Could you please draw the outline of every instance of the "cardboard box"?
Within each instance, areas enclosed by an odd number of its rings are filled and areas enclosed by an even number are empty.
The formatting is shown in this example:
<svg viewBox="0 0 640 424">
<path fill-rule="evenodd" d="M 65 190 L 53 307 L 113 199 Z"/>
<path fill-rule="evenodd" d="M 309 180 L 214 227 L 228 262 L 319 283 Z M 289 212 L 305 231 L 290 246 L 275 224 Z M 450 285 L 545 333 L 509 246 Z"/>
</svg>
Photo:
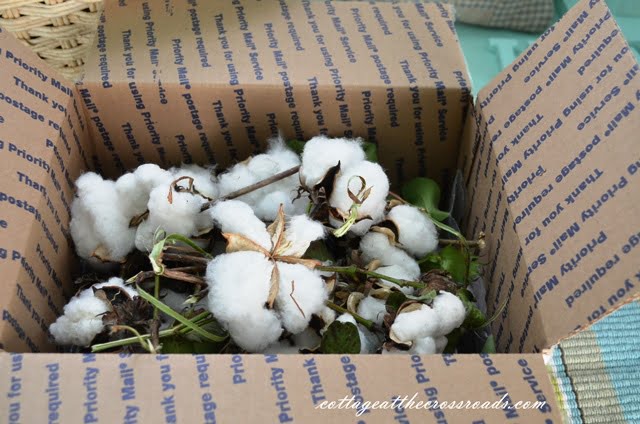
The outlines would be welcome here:
<svg viewBox="0 0 640 424">
<path fill-rule="evenodd" d="M 83 84 L 67 82 L 5 32 L 0 32 L 0 153 L 3 181 L 0 191 L 0 260 L 4 280 L 1 299 L 0 347 L 9 353 L 0 354 L 1 419 L 10 422 L 320 422 L 329 419 L 358 422 L 545 422 L 559 422 L 560 416 L 540 351 L 593 321 L 637 290 L 640 236 L 638 206 L 640 69 L 603 1 L 582 0 L 471 102 L 466 68 L 455 35 L 452 10 L 444 5 L 403 3 L 262 2 L 249 0 L 225 2 L 119 0 L 107 3 Z M 423 173 L 448 185 L 457 166 L 462 169 L 467 190 L 465 228 L 470 237 L 484 230 L 488 244 L 485 275 L 490 313 L 505 301 L 507 306 L 493 327 L 500 355 L 373 356 L 149 355 L 134 356 L 54 354 L 46 332 L 72 291 L 69 279 L 76 263 L 68 230 L 74 178 L 90 168 L 112 177 L 139 163 L 215 162 L 223 167 L 263 148 L 268 135 L 280 129 L 288 137 L 309 138 L 318 133 L 364 137 L 377 143 L 381 160 L 396 186 L 406 179 Z M 350 395 L 369 401 L 387 401 L 416 393 L 420 401 L 547 401 L 549 406 L 540 409 L 372 410 L 357 418 L 353 409 L 320 410 L 315 406 Z"/>
</svg>

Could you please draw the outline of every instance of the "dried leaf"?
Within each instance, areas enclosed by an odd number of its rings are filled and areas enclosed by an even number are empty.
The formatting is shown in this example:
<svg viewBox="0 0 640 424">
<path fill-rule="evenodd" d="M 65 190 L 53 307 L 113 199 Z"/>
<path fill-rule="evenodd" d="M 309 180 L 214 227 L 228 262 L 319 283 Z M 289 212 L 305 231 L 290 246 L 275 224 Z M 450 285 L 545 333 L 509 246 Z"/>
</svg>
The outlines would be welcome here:
<svg viewBox="0 0 640 424">
<path fill-rule="evenodd" d="M 391 330 L 389 332 L 389 338 L 394 342 L 400 345 L 406 346 L 406 347 L 410 348 L 412 345 L 412 341 L 401 340 L 394 332 L 395 331 Z"/>
<path fill-rule="evenodd" d="M 91 256 L 96 258 L 102 262 L 105 263 L 124 263 L 126 260 L 126 258 L 121 259 L 123 260 L 118 261 L 114 261 L 110 256 L 108 251 L 104 246 L 100 245 L 94 251 Z"/>
<path fill-rule="evenodd" d="M 353 314 L 357 314 L 357 311 L 358 305 L 363 298 L 365 297 L 363 293 L 357 292 L 352 292 L 347 299 L 347 310 Z"/>
<path fill-rule="evenodd" d="M 276 219 L 266 228 L 271 237 L 272 241 L 272 251 L 276 251 L 280 244 L 284 234 L 286 221 L 285 219 L 284 208 L 282 203 L 279 208 L 278 213 Z"/>
<path fill-rule="evenodd" d="M 407 313 L 419 310 L 422 306 L 422 303 L 415 301 L 410 300 L 403 303 L 398 309 L 398 314 L 403 313 Z"/>
<path fill-rule="evenodd" d="M 289 295 L 292 300 L 304 318 L 306 318 L 306 316 L 303 310 L 300 306 L 297 301 L 294 297 L 293 295 L 295 290 L 295 281 L 292 281 L 291 283 L 292 289 Z"/>
<path fill-rule="evenodd" d="M 250 239 L 240 234 L 226 233 L 221 234 L 227 241 L 226 253 L 229 253 L 241 251 L 252 251 L 259 252 L 263 254 L 268 257 L 270 257 L 270 252 Z"/>
<path fill-rule="evenodd" d="M 164 269 L 164 271 L 162 274 L 164 277 L 172 279 L 186 282 L 198 285 L 204 285 L 205 283 L 204 279 L 188 273 L 169 269 Z"/>
<path fill-rule="evenodd" d="M 317 266 L 319 266 L 323 263 L 319 261 L 314 259 L 299 258 L 292 256 L 277 256 L 273 258 L 278 261 L 293 264 L 300 264 L 305 266 L 308 268 L 313 269 Z"/>
<path fill-rule="evenodd" d="M 375 259 L 366 265 L 365 269 L 368 271 L 374 271 L 380 267 L 382 263 L 381 260 L 377 259 Z"/>
<path fill-rule="evenodd" d="M 361 195 L 366 192 L 367 187 L 366 185 L 366 181 L 363 177 L 358 175 L 353 175 L 349 180 L 347 184 L 347 193 L 351 200 L 356 204 L 363 204 L 364 200 Z M 360 180 L 361 184 L 360 188 L 356 194 L 354 194 L 350 187 L 351 185 L 351 181 L 356 178 Z"/>
<path fill-rule="evenodd" d="M 146 210 L 146 211 L 139 215 L 133 217 L 130 221 L 129 226 L 130 228 L 139 226 L 142 222 L 148 218 L 149 214 L 149 210 Z"/>
<path fill-rule="evenodd" d="M 276 263 L 274 264 L 271 275 L 271 282 L 268 296 L 267 301 L 267 308 L 272 309 L 275 301 L 277 297 L 279 290 L 280 273 Z"/>
</svg>

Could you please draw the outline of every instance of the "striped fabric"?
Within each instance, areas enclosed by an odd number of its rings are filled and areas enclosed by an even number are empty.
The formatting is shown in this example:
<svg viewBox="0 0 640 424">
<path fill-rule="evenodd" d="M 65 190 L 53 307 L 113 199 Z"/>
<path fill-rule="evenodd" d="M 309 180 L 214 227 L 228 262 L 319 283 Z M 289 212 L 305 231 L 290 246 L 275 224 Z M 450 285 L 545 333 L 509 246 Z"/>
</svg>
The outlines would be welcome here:
<svg viewBox="0 0 640 424">
<path fill-rule="evenodd" d="M 506 28 L 514 30 L 530 32 L 543 32 L 552 22 L 555 10 L 553 0 L 444 0 L 443 2 L 453 4 L 456 9 L 456 19 L 462 22 L 497 28 Z"/>
<path fill-rule="evenodd" d="M 551 24 L 555 15 L 554 0 L 399 0 L 403 1 L 419 2 L 428 1 L 452 4 L 456 11 L 456 20 L 461 22 L 495 28 L 504 28 L 519 31 L 539 33 L 547 29 Z"/>
<path fill-rule="evenodd" d="M 564 411 L 566 424 L 579 424 L 600 423 L 605 424 L 628 423 L 640 423 L 640 296 L 635 299 L 599 321 L 587 329 L 563 341 L 551 349 L 551 357 L 547 363 L 560 405 Z"/>
</svg>

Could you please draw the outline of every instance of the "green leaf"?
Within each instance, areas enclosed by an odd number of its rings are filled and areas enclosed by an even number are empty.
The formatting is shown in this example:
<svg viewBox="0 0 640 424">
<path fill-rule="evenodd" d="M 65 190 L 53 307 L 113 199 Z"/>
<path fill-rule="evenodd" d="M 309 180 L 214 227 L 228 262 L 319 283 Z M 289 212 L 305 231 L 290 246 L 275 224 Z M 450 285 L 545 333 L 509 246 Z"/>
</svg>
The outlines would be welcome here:
<svg viewBox="0 0 640 424">
<path fill-rule="evenodd" d="M 169 337 L 162 340 L 162 353 L 168 354 L 173 353 L 201 354 L 214 353 L 219 353 L 224 344 L 208 342 L 196 342 L 179 337 Z"/>
<path fill-rule="evenodd" d="M 351 323 L 345 323 L 338 321 L 334 321 L 327 329 L 322 338 L 321 347 L 322 352 L 326 354 L 356 354 L 360 353 L 361 345 L 359 334 L 357 326 Z"/>
<path fill-rule="evenodd" d="M 362 146 L 365 152 L 365 156 L 367 160 L 371 162 L 378 163 L 377 145 L 373 143 L 369 142 L 363 142 Z"/>
<path fill-rule="evenodd" d="M 407 296 L 407 298 L 426 304 L 431 304 L 437 295 L 437 294 L 436 290 L 431 290 L 428 292 L 420 296 Z"/>
<path fill-rule="evenodd" d="M 403 198 L 410 203 L 418 207 L 425 209 L 432 218 L 437 221 L 440 222 L 446 219 L 449 215 L 449 213 L 438 209 L 438 205 L 440 200 L 440 189 L 437 183 L 431 179 L 420 177 L 407 182 L 402 189 Z"/>
<path fill-rule="evenodd" d="M 369 161 L 377 163 L 378 161 L 377 148 L 376 144 L 369 142 L 363 142 L 362 147 L 365 153 L 365 158 Z M 291 140 L 287 141 L 287 146 L 293 151 L 299 155 L 303 153 L 304 148 L 306 141 L 297 140 L 296 138 Z"/>
<path fill-rule="evenodd" d="M 297 140 L 298 139 L 294 139 L 287 141 L 287 143 L 288 147 L 296 153 L 300 155 L 303 151 L 304 149 L 305 141 Z"/>
<path fill-rule="evenodd" d="M 444 353 L 454 353 L 464 334 L 464 328 L 458 328 L 453 330 L 450 334 L 446 336 L 448 341 L 447 345 L 444 350 Z"/>
<path fill-rule="evenodd" d="M 483 327 L 486 325 L 487 321 L 486 315 L 477 307 L 473 294 L 467 289 L 461 289 L 456 293 L 463 303 L 467 312 L 465 319 L 462 325 L 464 328 L 471 329 L 478 329 Z"/>
<path fill-rule="evenodd" d="M 326 245 L 323 240 L 318 240 L 311 243 L 309 247 L 303 256 L 304 258 L 309 259 L 315 259 L 323 262 L 330 261 L 334 262 L 334 257 Z"/>
<path fill-rule="evenodd" d="M 187 237 L 180 234 L 171 234 L 166 237 L 165 241 L 173 244 L 178 241 L 188 245 L 189 246 L 203 255 L 208 258 L 212 258 L 212 255 L 210 254 L 199 246 L 193 241 Z"/>
<path fill-rule="evenodd" d="M 464 250 L 451 245 L 444 247 L 439 253 L 441 258 L 440 263 L 440 268 L 450 273 L 453 280 L 459 283 L 464 283 L 467 275 L 467 258 Z"/>
<path fill-rule="evenodd" d="M 385 304 L 388 312 L 396 312 L 400 307 L 407 299 L 406 295 L 404 293 L 397 291 L 392 291 L 388 297 Z"/>
<path fill-rule="evenodd" d="M 496 349 L 495 342 L 493 335 L 489 335 L 482 349 L 481 353 L 496 353 Z"/>
<path fill-rule="evenodd" d="M 210 341 L 217 342 L 225 340 L 228 336 L 221 336 L 210 333 L 175 311 L 148 293 L 138 286 L 136 286 L 139 296 L 146 300 L 162 312 L 168 315 L 187 327 L 197 334 Z"/>
</svg>

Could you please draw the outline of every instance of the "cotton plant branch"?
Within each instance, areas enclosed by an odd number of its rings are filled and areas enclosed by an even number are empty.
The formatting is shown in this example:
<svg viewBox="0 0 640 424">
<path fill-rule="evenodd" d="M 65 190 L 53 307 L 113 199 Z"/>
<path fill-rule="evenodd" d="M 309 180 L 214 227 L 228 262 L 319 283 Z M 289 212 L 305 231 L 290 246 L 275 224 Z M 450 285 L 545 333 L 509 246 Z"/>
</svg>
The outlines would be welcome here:
<svg viewBox="0 0 640 424">
<path fill-rule="evenodd" d="M 258 190 L 276 182 L 298 173 L 300 169 L 300 164 L 287 170 L 281 172 L 270 177 L 238 190 L 237 190 L 226 195 L 210 201 L 202 206 L 201 211 L 205 211 L 211 207 L 217 202 L 234 199 L 254 191 Z"/>
<path fill-rule="evenodd" d="M 325 304 L 331 309 L 341 314 L 347 313 L 353 316 L 354 319 L 360 324 L 361 324 L 371 331 L 375 331 L 379 329 L 373 321 L 368 320 L 364 318 L 358 314 L 347 310 L 347 309 L 340 306 L 332 302 L 328 301 Z"/>
<path fill-rule="evenodd" d="M 359 268 L 355 265 L 347 266 L 320 266 L 315 267 L 316 270 L 328 272 L 333 272 L 354 277 L 358 274 L 365 275 L 369 277 L 376 278 L 394 283 L 402 287 L 411 287 L 419 289 L 426 288 L 425 284 L 418 282 L 399 279 L 391 277 L 372 271 Z"/>
</svg>

